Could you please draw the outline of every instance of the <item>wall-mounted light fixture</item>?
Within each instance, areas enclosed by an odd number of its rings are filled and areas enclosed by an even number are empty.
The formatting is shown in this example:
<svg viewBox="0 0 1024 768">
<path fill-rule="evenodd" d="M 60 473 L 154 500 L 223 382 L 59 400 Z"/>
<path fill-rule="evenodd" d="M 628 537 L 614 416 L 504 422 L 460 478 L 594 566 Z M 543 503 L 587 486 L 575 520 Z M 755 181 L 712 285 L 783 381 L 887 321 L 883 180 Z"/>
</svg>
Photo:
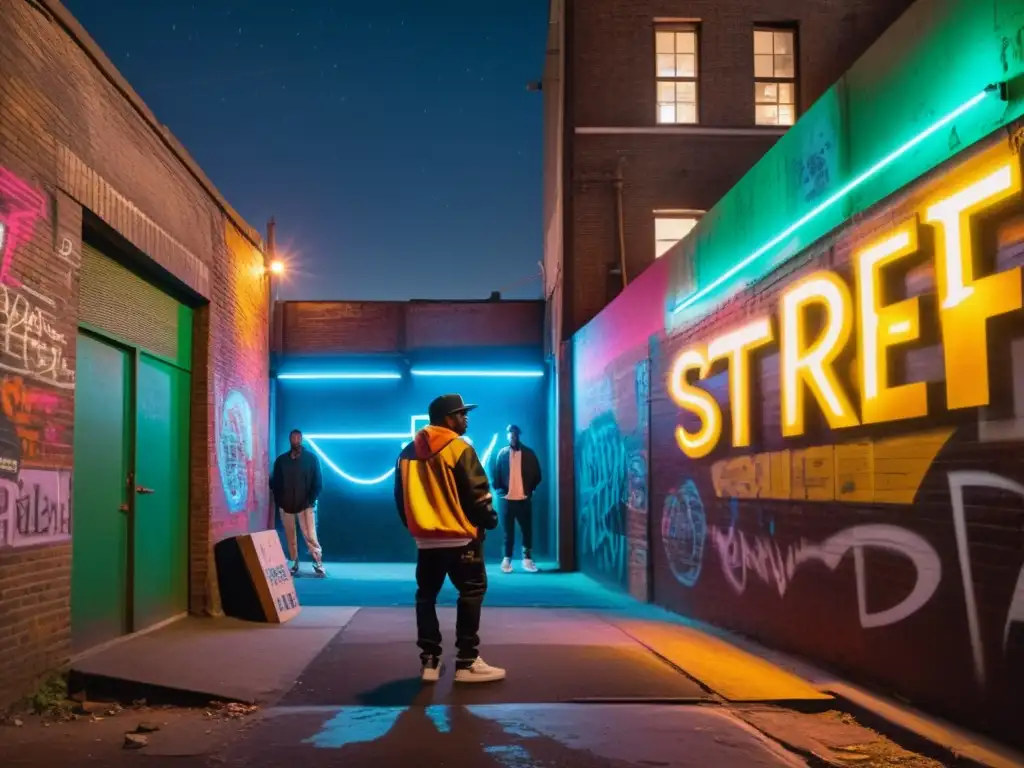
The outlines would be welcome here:
<svg viewBox="0 0 1024 768">
<path fill-rule="evenodd" d="M 452 370 L 412 368 L 410 372 L 413 376 L 430 377 L 475 378 L 542 378 L 545 373 L 541 370 Z"/>
<path fill-rule="evenodd" d="M 313 381 L 346 380 L 352 381 L 361 380 L 398 380 L 402 378 L 401 374 L 394 372 L 378 372 L 354 373 L 281 373 L 276 376 L 280 380 L 298 380 Z"/>
<path fill-rule="evenodd" d="M 673 315 L 681 312 L 720 288 L 752 264 L 768 254 L 773 249 L 804 226 L 847 196 L 867 181 L 884 170 L 901 157 L 924 141 L 979 104 L 992 94 L 998 94 L 999 98 L 1005 99 L 1006 90 L 1003 83 L 990 85 L 939 119 L 856 177 L 815 207 L 733 266 L 710 283 L 679 302 L 672 311 Z"/>
</svg>

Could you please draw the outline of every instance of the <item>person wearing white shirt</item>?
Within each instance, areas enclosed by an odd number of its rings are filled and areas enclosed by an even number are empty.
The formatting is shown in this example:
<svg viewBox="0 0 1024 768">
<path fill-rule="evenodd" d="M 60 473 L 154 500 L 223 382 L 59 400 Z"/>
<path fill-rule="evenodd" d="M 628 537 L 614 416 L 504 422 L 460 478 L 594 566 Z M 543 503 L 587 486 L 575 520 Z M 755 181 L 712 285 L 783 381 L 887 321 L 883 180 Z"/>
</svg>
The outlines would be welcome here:
<svg viewBox="0 0 1024 768">
<path fill-rule="evenodd" d="M 512 563 L 515 535 L 515 527 L 518 522 L 522 537 L 522 568 L 528 572 L 538 572 L 532 557 L 532 496 L 542 480 L 540 464 L 535 452 L 521 442 L 521 429 L 512 423 L 506 430 L 508 444 L 496 456 L 493 486 L 501 503 L 504 540 L 504 556 L 501 567 L 503 572 L 511 573 L 513 569 Z"/>
</svg>

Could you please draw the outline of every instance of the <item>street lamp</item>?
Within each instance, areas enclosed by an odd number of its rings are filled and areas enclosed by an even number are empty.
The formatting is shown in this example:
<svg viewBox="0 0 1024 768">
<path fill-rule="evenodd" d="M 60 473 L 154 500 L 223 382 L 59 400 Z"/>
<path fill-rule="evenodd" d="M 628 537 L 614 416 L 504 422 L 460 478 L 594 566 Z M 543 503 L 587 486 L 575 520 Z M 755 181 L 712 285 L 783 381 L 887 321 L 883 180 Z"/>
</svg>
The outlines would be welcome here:
<svg viewBox="0 0 1024 768">
<path fill-rule="evenodd" d="M 282 275 L 285 271 L 285 265 L 283 261 L 276 259 L 270 262 L 270 272 L 275 275 Z"/>
</svg>

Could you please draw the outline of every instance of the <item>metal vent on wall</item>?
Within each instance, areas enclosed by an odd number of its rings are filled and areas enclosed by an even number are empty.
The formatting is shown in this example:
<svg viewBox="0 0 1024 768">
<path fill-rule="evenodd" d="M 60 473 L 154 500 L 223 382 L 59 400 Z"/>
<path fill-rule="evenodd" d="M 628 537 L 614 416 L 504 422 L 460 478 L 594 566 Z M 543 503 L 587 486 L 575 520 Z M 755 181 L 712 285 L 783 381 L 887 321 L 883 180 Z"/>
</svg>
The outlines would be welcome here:
<svg viewBox="0 0 1024 768">
<path fill-rule="evenodd" d="M 171 360 L 177 360 L 179 348 L 179 302 L 93 247 L 83 243 L 80 288 L 79 320 L 106 332 L 119 339 Z"/>
</svg>

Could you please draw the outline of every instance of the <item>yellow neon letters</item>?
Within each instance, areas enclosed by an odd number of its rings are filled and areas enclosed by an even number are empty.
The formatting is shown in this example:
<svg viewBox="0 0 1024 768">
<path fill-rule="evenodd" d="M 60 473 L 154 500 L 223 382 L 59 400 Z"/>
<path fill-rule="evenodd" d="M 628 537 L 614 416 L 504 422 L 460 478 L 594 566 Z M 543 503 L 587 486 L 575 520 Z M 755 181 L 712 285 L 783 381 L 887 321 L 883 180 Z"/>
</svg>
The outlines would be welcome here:
<svg viewBox="0 0 1024 768">
<path fill-rule="evenodd" d="M 810 275 L 786 290 L 782 297 L 781 321 L 782 429 L 784 437 L 804 434 L 805 418 L 804 384 L 814 396 L 832 429 L 855 426 L 859 423 L 853 407 L 838 381 L 833 365 L 849 338 L 851 330 L 851 302 L 849 290 L 836 274 L 823 271 Z M 807 337 L 807 309 L 815 303 L 824 308 L 824 326 L 814 343 L 809 343 Z"/>
<path fill-rule="evenodd" d="M 774 340 L 769 318 L 761 318 L 749 324 L 715 339 L 708 345 L 708 357 L 711 362 L 727 357 L 729 362 L 730 406 L 733 439 L 731 444 L 735 447 L 750 446 L 750 382 L 749 359 L 751 351 Z"/>
<path fill-rule="evenodd" d="M 861 389 L 861 415 L 863 423 L 868 424 L 920 417 L 927 414 L 927 385 L 922 381 L 889 388 L 888 348 L 918 339 L 920 335 L 920 310 L 917 296 L 882 307 L 884 281 L 882 277 L 883 269 L 916 252 L 918 247 L 917 222 L 915 217 L 878 241 L 855 253 L 854 258 L 857 305 L 859 313 L 858 356 L 859 381 Z"/>
<path fill-rule="evenodd" d="M 974 249 L 970 221 L 971 216 L 1019 192 L 1021 184 L 1018 160 L 1008 161 L 979 180 L 929 207 L 925 219 L 936 226 L 936 272 L 945 363 L 947 406 L 952 409 L 989 405 L 987 319 L 1022 308 L 1021 276 L 1019 266 L 978 279 L 974 277 L 978 259 Z"/>
<path fill-rule="evenodd" d="M 893 382 L 898 376 L 889 368 L 891 349 L 923 339 L 925 322 L 936 322 L 941 331 L 945 369 L 947 407 L 951 410 L 989 405 L 988 319 L 1024 308 L 1021 267 L 985 275 L 992 268 L 981 258 L 973 220 L 1001 203 L 1022 194 L 1021 160 L 1000 148 L 986 151 L 964 183 L 957 183 L 950 192 L 927 201 L 918 212 L 855 251 L 852 258 L 854 295 L 840 276 L 830 271 L 817 271 L 784 288 L 778 301 L 778 340 L 770 316 L 756 318 L 681 353 L 673 362 L 668 391 L 680 408 L 700 418 L 700 429 L 691 433 L 677 426 L 675 437 L 683 453 L 694 460 L 708 455 L 718 446 L 723 426 L 721 409 L 713 397 L 689 378 L 706 379 L 717 360 L 728 362 L 733 448 L 751 446 L 751 352 L 778 341 L 782 435 L 789 438 L 805 434 L 809 398 L 814 400 L 832 430 L 928 416 L 928 385 L 923 381 Z M 887 276 L 903 276 L 902 266 L 919 251 L 920 219 L 934 229 L 937 318 L 922 318 L 922 306 L 932 306 L 915 297 L 889 302 Z M 850 342 L 855 321 L 858 330 L 852 372 L 860 398 L 859 415 L 835 370 Z"/>
<path fill-rule="evenodd" d="M 680 408 L 701 417 L 702 427 L 695 433 L 688 432 L 681 426 L 677 426 L 675 433 L 677 443 L 684 454 L 693 459 L 702 458 L 712 451 L 717 444 L 721 434 L 722 424 L 721 411 L 716 401 L 704 390 L 690 384 L 687 380 L 687 374 L 695 369 L 701 379 L 710 371 L 711 362 L 703 350 L 695 348 L 681 353 L 675 360 L 669 380 L 669 394 Z"/>
</svg>

